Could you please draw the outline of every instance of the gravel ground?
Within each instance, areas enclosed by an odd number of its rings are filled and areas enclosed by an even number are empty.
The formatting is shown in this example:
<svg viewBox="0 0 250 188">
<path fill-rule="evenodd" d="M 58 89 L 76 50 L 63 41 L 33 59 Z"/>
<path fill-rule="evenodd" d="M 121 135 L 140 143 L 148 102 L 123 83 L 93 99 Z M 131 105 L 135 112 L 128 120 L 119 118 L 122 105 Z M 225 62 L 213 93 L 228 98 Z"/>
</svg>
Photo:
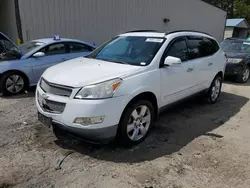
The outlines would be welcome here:
<svg viewBox="0 0 250 188">
<path fill-rule="evenodd" d="M 242 85 L 231 83 L 225 83 L 220 99 L 216 105 L 207 105 L 195 99 L 185 102 L 167 110 L 159 119 L 147 140 L 141 144 L 131 149 L 125 149 L 113 144 L 106 146 L 91 145 L 74 138 L 65 137 L 57 139 L 49 129 L 43 126 L 37 121 L 36 110 L 34 102 L 34 91 L 32 90 L 25 94 L 9 98 L 0 98 L 0 188 L 14 187 L 19 188 L 50 188 L 54 187 L 109 188 L 213 188 L 249 188 L 250 182 L 250 112 L 250 83 Z"/>
</svg>

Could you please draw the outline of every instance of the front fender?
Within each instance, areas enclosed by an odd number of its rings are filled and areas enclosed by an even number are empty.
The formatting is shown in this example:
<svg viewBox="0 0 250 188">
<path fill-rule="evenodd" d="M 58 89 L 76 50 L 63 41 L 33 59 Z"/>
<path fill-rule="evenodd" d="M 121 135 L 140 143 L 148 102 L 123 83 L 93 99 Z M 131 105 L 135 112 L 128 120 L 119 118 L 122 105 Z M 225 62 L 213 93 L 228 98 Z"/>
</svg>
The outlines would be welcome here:
<svg viewBox="0 0 250 188">
<path fill-rule="evenodd" d="M 24 64 L 26 63 L 21 60 L 14 60 L 16 61 L 11 62 L 13 61 L 5 62 L 0 64 L 0 75 L 2 75 L 7 72 L 12 71 L 17 71 L 21 72 L 26 75 L 29 80 L 30 81 L 32 77 L 32 67 L 28 65 L 26 65 Z"/>
<path fill-rule="evenodd" d="M 153 93 L 155 96 L 156 97 L 158 106 L 160 106 L 161 86 L 160 75 L 158 71 L 148 71 L 150 72 L 146 72 L 127 78 L 126 78 L 116 92 L 114 97 L 125 96 L 127 96 L 126 99 L 124 106 L 124 109 L 130 101 L 137 96 L 143 93 L 148 92 Z"/>
</svg>

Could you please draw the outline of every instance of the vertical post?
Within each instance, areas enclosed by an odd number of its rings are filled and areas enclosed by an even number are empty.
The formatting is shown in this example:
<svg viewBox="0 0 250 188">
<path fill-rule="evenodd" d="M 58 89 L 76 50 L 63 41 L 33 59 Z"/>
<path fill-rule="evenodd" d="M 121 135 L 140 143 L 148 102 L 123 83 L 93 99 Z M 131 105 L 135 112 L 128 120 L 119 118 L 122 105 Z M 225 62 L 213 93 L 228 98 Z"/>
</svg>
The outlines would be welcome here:
<svg viewBox="0 0 250 188">
<path fill-rule="evenodd" d="M 19 0 L 14 0 L 15 12 L 16 23 L 18 35 L 17 44 L 19 44 L 23 43 L 23 40 L 22 27 L 20 13 L 19 4 Z"/>
</svg>

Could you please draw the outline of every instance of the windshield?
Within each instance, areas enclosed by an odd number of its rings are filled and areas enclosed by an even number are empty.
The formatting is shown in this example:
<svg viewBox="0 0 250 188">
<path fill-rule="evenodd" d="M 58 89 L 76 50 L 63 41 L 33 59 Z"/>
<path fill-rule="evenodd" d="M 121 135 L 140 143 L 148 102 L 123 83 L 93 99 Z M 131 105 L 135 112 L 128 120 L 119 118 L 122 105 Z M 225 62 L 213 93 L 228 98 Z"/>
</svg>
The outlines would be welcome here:
<svg viewBox="0 0 250 188">
<path fill-rule="evenodd" d="M 224 51 L 229 52 L 248 53 L 250 53 L 250 40 L 248 43 L 248 41 L 232 40 L 225 40 L 221 42 L 221 46 Z"/>
<path fill-rule="evenodd" d="M 20 45 L 20 47 L 19 47 L 21 51 L 25 54 L 30 52 L 44 45 L 46 43 L 36 41 L 33 41 Z"/>
<path fill-rule="evenodd" d="M 6 60 L 19 59 L 21 56 L 19 49 L 8 40 L 4 38 L 1 38 L 0 41 L 0 60 Z"/>
<path fill-rule="evenodd" d="M 139 66 L 144 66 L 150 64 L 152 60 L 162 45 L 166 38 L 139 37 L 137 36 L 121 36 L 113 39 L 107 42 L 100 47 L 88 56 L 89 58 L 93 58 L 108 61 L 117 63 L 121 63 Z"/>
</svg>

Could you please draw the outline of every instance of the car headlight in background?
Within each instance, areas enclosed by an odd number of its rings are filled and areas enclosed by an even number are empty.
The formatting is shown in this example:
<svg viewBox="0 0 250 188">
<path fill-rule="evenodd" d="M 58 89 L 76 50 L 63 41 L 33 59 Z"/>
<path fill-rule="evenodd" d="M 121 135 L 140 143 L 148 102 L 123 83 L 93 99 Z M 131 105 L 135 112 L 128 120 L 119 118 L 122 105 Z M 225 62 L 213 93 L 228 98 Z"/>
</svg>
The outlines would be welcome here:
<svg viewBox="0 0 250 188">
<path fill-rule="evenodd" d="M 109 98 L 113 97 L 114 94 L 117 89 L 121 84 L 123 79 L 117 78 L 115 79 L 114 79 L 99 83 L 83 87 L 76 95 L 75 98 L 78 99 L 102 99 Z"/>
<path fill-rule="evenodd" d="M 227 61 L 229 63 L 239 63 L 243 61 L 243 59 L 241 58 L 228 58 Z"/>
</svg>

